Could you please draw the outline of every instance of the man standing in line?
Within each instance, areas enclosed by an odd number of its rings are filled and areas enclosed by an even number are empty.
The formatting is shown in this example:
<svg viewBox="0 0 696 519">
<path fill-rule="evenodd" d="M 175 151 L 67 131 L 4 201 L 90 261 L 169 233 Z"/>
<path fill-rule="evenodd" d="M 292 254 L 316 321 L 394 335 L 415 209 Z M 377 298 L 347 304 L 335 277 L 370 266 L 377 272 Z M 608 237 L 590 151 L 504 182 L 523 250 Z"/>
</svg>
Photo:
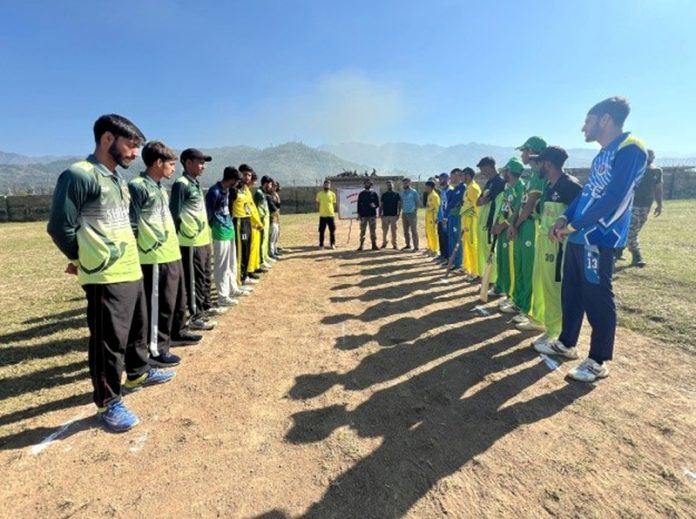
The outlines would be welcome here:
<svg viewBox="0 0 696 519">
<path fill-rule="evenodd" d="M 236 239 L 238 264 L 238 283 L 241 289 L 251 290 L 250 285 L 258 283 L 257 276 L 250 276 L 249 264 L 251 253 L 251 240 L 252 228 L 258 228 L 261 224 L 256 211 L 249 186 L 251 182 L 252 171 L 249 166 L 242 164 L 238 170 L 241 176 L 241 180 L 237 187 L 230 191 L 230 199 L 232 206 L 232 213 Z"/>
<path fill-rule="evenodd" d="M 478 162 L 477 166 L 482 174 L 487 180 L 482 193 L 477 202 L 479 210 L 479 216 L 477 228 L 478 242 L 478 248 L 477 250 L 479 273 L 483 273 L 487 263 L 488 256 L 490 252 L 493 241 L 493 236 L 491 230 L 493 225 L 497 207 L 496 202 L 498 195 L 502 193 L 505 186 L 505 181 L 499 174 L 496 168 L 496 163 L 494 158 L 490 157 L 484 157 Z M 497 278 L 497 262 L 493 262 L 491 272 L 490 282 L 492 287 L 492 294 L 496 294 L 494 289 Z"/>
<path fill-rule="evenodd" d="M 280 208 L 279 199 L 276 195 L 275 190 L 276 183 L 273 179 L 267 186 L 266 196 L 270 214 L 270 236 L 268 250 L 269 260 L 274 261 L 281 259 L 281 256 L 277 249 L 278 240 L 280 231 L 279 227 L 280 219 Z"/>
<path fill-rule="evenodd" d="M 174 224 L 169 208 L 169 200 L 166 190 L 161 184 L 162 179 L 170 179 L 174 174 L 177 156 L 172 150 L 159 141 L 151 141 L 146 144 L 142 151 L 142 158 L 147 170 L 128 183 L 130 198 L 130 220 L 136 239 L 144 283 L 148 314 L 148 347 L 150 354 L 150 364 L 160 367 L 171 367 L 180 364 L 180 358 L 170 353 L 171 341 L 193 340 L 188 344 L 200 342 L 202 336 L 189 334 L 186 329 L 186 292 L 181 255 Z"/>
<path fill-rule="evenodd" d="M 466 186 L 463 182 L 462 172 L 459 168 L 455 168 L 451 172 L 452 185 L 453 189 L 448 192 L 447 211 L 448 246 L 449 248 L 447 258 L 449 259 L 454 253 L 454 257 L 451 269 L 452 271 L 460 270 L 462 266 L 463 254 L 461 243 L 462 238 L 461 227 L 461 209 L 463 205 Z"/>
<path fill-rule="evenodd" d="M 562 288 L 562 331 L 559 340 L 535 345 L 537 351 L 573 359 L 578 358 L 577 344 L 585 313 L 592 329 L 589 357 L 568 373 L 568 377 L 585 382 L 592 382 L 610 375 L 607 363 L 613 358 L 616 324 L 616 308 L 612 285 L 615 250 L 625 245 L 631 218 L 631 208 L 636 184 L 640 182 L 646 167 L 647 153 L 641 141 L 622 128 L 630 110 L 627 100 L 622 97 L 612 97 L 598 103 L 588 112 L 582 129 L 586 142 L 597 142 L 603 147 L 593 161 L 589 178 L 581 193 L 551 228 L 549 235 L 552 240 L 559 241 L 569 234 L 565 255 Z"/>
<path fill-rule="evenodd" d="M 438 236 L 440 255 L 438 259 L 440 263 L 447 264 L 449 258 L 448 253 L 448 236 L 447 219 L 448 211 L 447 207 L 448 199 L 448 192 L 452 189 L 450 182 L 449 176 L 445 171 L 439 175 L 438 179 L 440 194 L 440 205 L 437 216 L 438 230 Z"/>
<path fill-rule="evenodd" d="M 511 158 L 502 169 L 506 184 L 503 192 L 499 195 L 501 203 L 499 209 L 496 213 L 496 222 L 492 229 L 493 234 L 498 236 L 497 247 L 497 268 L 498 274 L 495 288 L 495 292 L 504 296 L 499 305 L 501 310 L 512 304 L 511 299 L 515 285 L 514 256 L 514 241 L 509 240 L 507 230 L 513 220 L 513 205 L 515 200 L 523 195 L 525 187 L 523 182 L 520 178 L 524 170 L 523 164 L 516 158 Z"/>
<path fill-rule="evenodd" d="M 147 341 L 147 308 L 135 237 L 132 231 L 129 215 L 129 195 L 127 186 L 116 167 L 128 168 L 145 139 L 142 133 L 131 121 L 117 114 L 102 115 L 94 124 L 95 152 L 83 161 L 76 162 L 59 176 L 53 196 L 47 231 L 56 245 L 69 261 L 66 273 L 76 275 L 86 294 L 88 327 L 90 332 L 88 360 L 93 389 L 93 399 L 98 409 L 98 418 L 113 432 L 127 431 L 139 423 L 138 417 L 123 404 L 121 379 L 124 366 L 128 376 L 122 389 L 134 391 L 146 386 L 170 381 L 174 371 L 160 371 L 149 367 Z"/>
<path fill-rule="evenodd" d="M 513 297 L 513 305 L 506 306 L 502 311 L 508 313 L 520 313 L 512 319 L 516 324 L 526 323 L 527 329 L 543 330 L 543 326 L 536 320 L 529 320 L 530 311 L 538 320 L 539 314 L 543 315 L 543 310 L 532 311 L 532 299 L 534 272 L 535 265 L 534 254 L 538 222 L 538 216 L 537 205 L 544 190 L 546 180 L 539 174 L 539 165 L 529 156 L 541 153 L 546 146 L 546 142 L 539 137 L 534 136 L 529 138 L 523 145 L 519 147 L 523 164 L 531 166 L 531 172 L 525 182 L 525 190 L 521 197 L 514 200 L 512 208 L 514 219 L 508 229 L 508 240 L 514 240 L 514 259 L 515 285 Z"/>
<path fill-rule="evenodd" d="M 646 171 L 640 183 L 636 186 L 631 220 L 628 237 L 628 248 L 632 256 L 632 261 L 631 265 L 643 268 L 646 264 L 641 253 L 638 237 L 641 230 L 647 221 L 653 201 L 656 201 L 656 207 L 653 216 L 657 217 L 661 215 L 663 206 L 663 173 L 660 168 L 652 166 L 655 156 L 653 150 L 647 150 L 647 164 Z"/>
<path fill-rule="evenodd" d="M 210 233 L 206 211 L 203 190 L 198 180 L 205 170 L 205 164 L 213 159 L 194 148 L 188 148 L 181 153 L 180 159 L 185 171 L 175 182 L 172 188 L 170 204 L 171 213 L 177 230 L 181 251 L 188 298 L 188 307 L 190 315 L 190 328 L 197 330 L 212 330 L 217 324 L 208 317 L 224 310 L 213 310 L 211 299 L 211 272 L 210 268 L 211 258 Z"/>
<path fill-rule="evenodd" d="M 319 214 L 319 248 L 323 250 L 325 241 L 325 232 L 328 226 L 329 231 L 330 245 L 331 249 L 336 249 L 336 240 L 335 231 L 336 231 L 335 218 L 336 195 L 331 189 L 331 184 L 330 180 L 325 180 L 323 184 L 323 190 L 317 193 L 315 200 Z"/>
<path fill-rule="evenodd" d="M 261 219 L 263 227 L 260 243 L 259 256 L 261 264 L 261 272 L 267 272 L 272 266 L 268 259 L 268 244 L 270 237 L 270 213 L 266 196 L 267 186 L 273 182 L 270 176 L 262 175 L 260 185 L 254 193 L 254 201 L 258 209 Z"/>
<path fill-rule="evenodd" d="M 383 237 L 382 248 L 386 248 L 387 244 L 387 236 L 389 231 L 391 231 L 391 241 L 393 249 L 397 249 L 397 222 L 401 212 L 401 196 L 393 190 L 393 182 L 389 179 L 386 183 L 387 190 L 381 196 L 381 203 L 379 212 L 381 219 L 381 224 Z"/>
<path fill-rule="evenodd" d="M 568 157 L 567 152 L 561 147 L 549 146 L 540 155 L 533 157 L 540 164 L 540 173 L 548 181 L 540 203 L 541 209 L 540 230 L 537 240 L 535 253 L 539 259 L 535 273 L 534 299 L 540 300 L 538 306 L 544 310 L 540 320 L 544 327 L 544 334 L 537 338 L 534 343 L 548 342 L 557 339 L 561 332 L 562 317 L 561 302 L 561 286 L 564 242 L 550 241 L 548 233 L 556 221 L 581 192 L 582 187 L 576 178 L 569 175 L 563 171 L 564 164 Z M 517 324 L 518 329 L 529 330 L 526 323 Z"/>
<path fill-rule="evenodd" d="M 466 281 L 473 282 L 480 280 L 480 272 L 478 266 L 478 255 L 477 251 L 478 245 L 478 235 L 477 231 L 478 225 L 478 207 L 477 203 L 481 193 L 481 188 L 474 180 L 475 173 L 472 168 L 468 167 L 463 170 L 463 179 L 466 187 L 464 204 L 462 210 L 462 229 L 464 230 L 462 247 L 464 248 L 463 261 L 463 270 L 466 276 Z"/>
<path fill-rule="evenodd" d="M 435 184 L 432 180 L 425 183 L 425 192 L 427 196 L 426 205 L 425 231 L 427 242 L 428 252 L 430 256 L 437 258 L 439 250 L 438 237 L 438 213 L 440 206 L 440 197 L 435 188 Z"/>
<path fill-rule="evenodd" d="M 366 179 L 364 183 L 364 190 L 359 193 L 357 204 L 357 210 L 360 223 L 360 242 L 358 251 L 364 250 L 364 244 L 366 229 L 369 225 L 370 236 L 372 244 L 372 250 L 378 250 L 376 239 L 376 215 L 379 208 L 379 197 L 372 189 L 372 180 Z"/>
<path fill-rule="evenodd" d="M 248 270 L 248 277 L 253 279 L 260 280 L 261 274 L 268 272 L 261 266 L 261 258 L 260 251 L 264 228 L 262 216 L 257 205 L 256 192 L 256 184 L 258 177 L 255 171 L 246 164 L 241 164 L 239 170 L 241 171 L 246 168 L 250 170 L 251 175 L 250 180 L 247 186 L 249 190 L 252 203 L 250 208 L 252 215 L 252 219 L 257 220 L 260 225 L 252 227 L 250 246 L 250 252 Z"/>
<path fill-rule="evenodd" d="M 417 191 L 411 188 L 411 182 L 409 178 L 403 178 L 402 183 L 403 189 L 401 194 L 402 212 L 402 220 L 405 242 L 405 247 L 401 250 L 409 250 L 411 247 L 411 241 L 413 241 L 413 251 L 419 251 L 419 241 L 417 219 L 417 212 L 420 197 Z"/>
<path fill-rule="evenodd" d="M 235 232 L 229 207 L 230 189 L 237 185 L 240 179 L 240 175 L 237 169 L 232 167 L 225 167 L 222 179 L 208 189 L 205 197 L 206 211 L 211 232 L 213 245 L 214 269 L 214 276 L 219 306 L 227 307 L 237 305 L 238 301 L 233 297 L 242 295 L 236 282 L 236 271 Z"/>
</svg>

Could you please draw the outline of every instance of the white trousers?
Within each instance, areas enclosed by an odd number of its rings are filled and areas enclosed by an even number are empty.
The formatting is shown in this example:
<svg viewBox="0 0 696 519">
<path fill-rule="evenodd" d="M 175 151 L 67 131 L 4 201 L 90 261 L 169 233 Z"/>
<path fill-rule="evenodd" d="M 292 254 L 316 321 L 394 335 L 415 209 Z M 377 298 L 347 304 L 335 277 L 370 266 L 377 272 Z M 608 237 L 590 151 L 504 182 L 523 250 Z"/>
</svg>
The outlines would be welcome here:
<svg viewBox="0 0 696 519">
<path fill-rule="evenodd" d="M 269 250 L 272 256 L 277 253 L 279 233 L 279 223 L 271 223 L 270 237 L 269 242 Z"/>
<path fill-rule="evenodd" d="M 235 242 L 231 240 L 213 240 L 214 264 L 214 276 L 218 295 L 218 299 L 230 298 L 231 294 L 237 292 L 239 289 L 237 282 L 237 258 Z"/>
</svg>

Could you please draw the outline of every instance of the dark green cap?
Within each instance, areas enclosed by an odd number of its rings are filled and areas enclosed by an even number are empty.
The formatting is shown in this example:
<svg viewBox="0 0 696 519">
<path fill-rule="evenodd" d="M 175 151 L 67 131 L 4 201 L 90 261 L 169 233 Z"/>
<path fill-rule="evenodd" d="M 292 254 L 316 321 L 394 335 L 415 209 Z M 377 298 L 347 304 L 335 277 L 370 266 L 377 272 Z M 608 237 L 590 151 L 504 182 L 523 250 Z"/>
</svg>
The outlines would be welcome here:
<svg viewBox="0 0 696 519">
<path fill-rule="evenodd" d="M 518 150 L 528 150 L 534 154 L 538 154 L 542 152 L 546 148 L 547 144 L 545 140 L 540 137 L 536 136 L 532 136 L 526 140 L 524 144 L 516 148 Z"/>
<path fill-rule="evenodd" d="M 520 176 L 524 170 L 524 166 L 519 158 L 513 157 L 500 169 L 504 171 L 506 170 L 515 175 Z"/>
</svg>

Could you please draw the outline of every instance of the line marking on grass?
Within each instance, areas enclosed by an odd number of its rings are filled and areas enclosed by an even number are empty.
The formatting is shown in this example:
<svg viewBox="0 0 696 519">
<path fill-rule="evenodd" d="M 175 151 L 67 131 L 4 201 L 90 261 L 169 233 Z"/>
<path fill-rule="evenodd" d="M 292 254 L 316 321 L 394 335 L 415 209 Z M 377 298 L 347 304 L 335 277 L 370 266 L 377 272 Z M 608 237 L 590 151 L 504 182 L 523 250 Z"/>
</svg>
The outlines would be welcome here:
<svg viewBox="0 0 696 519">
<path fill-rule="evenodd" d="M 549 368 L 552 371 L 557 370 L 560 366 L 560 364 L 556 361 L 547 355 L 543 353 L 542 352 L 539 356 Z"/>
<path fill-rule="evenodd" d="M 696 483 L 696 472 L 692 471 L 688 469 L 684 468 L 684 474 L 693 482 L 691 483 Z"/>
<path fill-rule="evenodd" d="M 42 441 L 35 445 L 29 450 L 32 455 L 37 455 L 41 453 L 53 443 L 62 435 L 68 430 L 71 425 L 82 418 L 85 414 L 84 412 L 71 419 L 65 422 L 55 431 L 43 439 Z"/>
<path fill-rule="evenodd" d="M 129 447 L 129 452 L 136 453 L 142 450 L 144 447 L 148 437 L 148 431 L 145 431 L 139 435 L 136 439 L 131 442 L 132 444 L 130 448 Z"/>
</svg>

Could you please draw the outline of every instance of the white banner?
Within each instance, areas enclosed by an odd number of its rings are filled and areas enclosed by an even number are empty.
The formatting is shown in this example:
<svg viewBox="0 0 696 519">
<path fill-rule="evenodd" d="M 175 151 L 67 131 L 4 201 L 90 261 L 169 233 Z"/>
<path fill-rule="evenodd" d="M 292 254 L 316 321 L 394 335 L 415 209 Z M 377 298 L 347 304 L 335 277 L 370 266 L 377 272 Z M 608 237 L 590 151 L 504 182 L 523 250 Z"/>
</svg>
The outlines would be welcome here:
<svg viewBox="0 0 696 519">
<path fill-rule="evenodd" d="M 365 189 L 358 186 L 358 188 L 338 188 L 338 203 L 339 219 L 345 220 L 346 219 L 358 219 L 357 202 L 359 193 Z M 380 195 L 380 191 L 379 186 L 373 186 L 373 191 Z"/>
</svg>

